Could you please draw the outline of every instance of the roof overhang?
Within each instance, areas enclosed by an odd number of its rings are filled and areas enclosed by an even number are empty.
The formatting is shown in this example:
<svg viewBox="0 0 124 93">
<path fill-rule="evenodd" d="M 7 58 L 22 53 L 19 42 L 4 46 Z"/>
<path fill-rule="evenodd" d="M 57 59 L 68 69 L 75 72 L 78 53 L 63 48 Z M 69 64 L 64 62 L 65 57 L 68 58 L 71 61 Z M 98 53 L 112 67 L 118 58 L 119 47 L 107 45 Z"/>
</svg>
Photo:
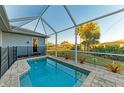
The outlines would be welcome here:
<svg viewBox="0 0 124 93">
<path fill-rule="evenodd" d="M 33 31 L 29 29 L 23 28 L 19 27 L 21 28 L 15 29 L 14 29 L 8 32 L 8 33 L 12 33 L 15 34 L 13 33 L 18 34 L 24 35 L 35 36 L 45 38 L 49 38 L 49 36 L 47 35 L 36 32 Z M 17 27 L 15 26 L 10 26 L 13 27 Z"/>
<path fill-rule="evenodd" d="M 4 6 L 1 5 L 0 8 L 0 29 L 3 31 L 10 31 L 10 28 L 8 18 L 6 14 Z"/>
</svg>

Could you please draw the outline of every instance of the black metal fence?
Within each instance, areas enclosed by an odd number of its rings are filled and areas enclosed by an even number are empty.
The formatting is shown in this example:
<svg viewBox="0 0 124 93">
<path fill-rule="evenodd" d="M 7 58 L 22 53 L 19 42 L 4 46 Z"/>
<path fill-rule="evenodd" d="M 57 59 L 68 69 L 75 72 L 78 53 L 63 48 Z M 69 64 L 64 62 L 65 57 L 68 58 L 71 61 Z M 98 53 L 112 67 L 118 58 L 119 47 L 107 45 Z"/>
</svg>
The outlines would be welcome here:
<svg viewBox="0 0 124 93">
<path fill-rule="evenodd" d="M 37 47 L 37 52 L 33 52 L 33 47 L 31 46 L 18 46 L 17 49 L 17 56 L 18 58 L 23 57 L 31 56 L 38 55 L 46 55 L 46 47 L 45 46 L 41 46 Z"/>
<path fill-rule="evenodd" d="M 0 47 L 0 79 L 1 77 L 11 66 L 17 59 L 18 58 L 30 56 L 39 55 L 46 55 L 46 47 L 45 46 L 41 46 L 37 47 L 37 52 L 33 52 L 33 47 L 31 46 L 18 46 L 14 47 L 8 47 L 4 48 Z"/>
<path fill-rule="evenodd" d="M 4 48 L 0 47 L 0 78 L 10 67 L 17 59 L 17 53 L 16 55 L 17 51 L 17 47 L 10 47 Z"/>
</svg>

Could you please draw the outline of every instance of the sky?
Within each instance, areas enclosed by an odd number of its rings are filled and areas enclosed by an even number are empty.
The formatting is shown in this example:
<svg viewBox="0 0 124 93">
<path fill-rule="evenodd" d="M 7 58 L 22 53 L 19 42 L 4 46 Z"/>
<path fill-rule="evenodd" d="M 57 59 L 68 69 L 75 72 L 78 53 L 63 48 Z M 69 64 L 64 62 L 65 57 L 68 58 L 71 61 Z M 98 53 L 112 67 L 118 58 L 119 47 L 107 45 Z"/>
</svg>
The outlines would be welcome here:
<svg viewBox="0 0 124 93">
<path fill-rule="evenodd" d="M 101 32 L 100 42 L 108 42 L 117 40 L 124 39 L 124 32 L 123 28 L 124 18 L 124 12 L 123 12 L 116 14 L 96 21 L 100 27 L 100 34 Z M 79 6 L 76 5 L 72 6 L 68 6 L 68 8 L 74 19 L 77 25 L 81 23 L 92 19 L 103 15 L 120 9 L 123 8 L 124 8 L 124 6 L 108 6 L 104 5 L 99 6 L 91 5 L 90 6 L 86 5 L 83 5 Z M 63 6 L 50 6 L 47 11 L 46 11 L 42 17 L 57 31 L 59 31 L 69 27 L 73 26 L 73 24 L 71 20 L 67 14 Z M 29 5 L 31 6 L 5 6 L 6 11 L 9 19 L 18 18 L 28 17 L 41 15 L 42 12 L 41 12 L 45 6 L 33 6 Z M 66 40 L 74 44 L 75 38 L 74 34 L 75 28 L 63 32 L 59 33 L 58 36 L 58 43 L 61 43 L 62 41 L 66 41 Z M 38 20 L 35 20 L 31 22 L 30 23 L 23 26 L 22 27 L 28 28 L 34 30 L 35 27 Z M 45 34 L 44 29 L 43 31 L 42 21 L 39 21 L 36 31 Z M 48 26 L 43 23 L 47 32 L 47 34 L 50 34 L 54 32 L 48 27 Z M 22 22 L 10 23 L 18 26 L 26 23 L 30 21 L 24 21 Z M 55 36 L 50 36 L 52 37 L 47 40 L 50 42 L 55 42 Z M 80 41 L 79 36 L 78 38 L 78 44 Z"/>
</svg>

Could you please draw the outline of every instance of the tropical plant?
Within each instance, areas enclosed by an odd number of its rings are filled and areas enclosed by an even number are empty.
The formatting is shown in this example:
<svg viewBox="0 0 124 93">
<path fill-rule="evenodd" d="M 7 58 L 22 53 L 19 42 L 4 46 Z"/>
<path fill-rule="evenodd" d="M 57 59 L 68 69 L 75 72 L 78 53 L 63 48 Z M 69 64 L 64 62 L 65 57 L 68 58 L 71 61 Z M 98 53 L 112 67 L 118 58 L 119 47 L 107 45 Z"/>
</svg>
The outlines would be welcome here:
<svg viewBox="0 0 124 93">
<path fill-rule="evenodd" d="M 65 54 L 65 59 L 68 60 L 70 58 L 68 54 Z"/>
<path fill-rule="evenodd" d="M 79 37 L 83 40 L 82 43 L 84 46 L 84 50 L 86 51 L 90 50 L 90 48 L 95 46 L 95 44 L 99 43 L 100 33 L 100 28 L 97 23 L 93 22 L 89 22 L 78 26 L 76 29 L 75 34 L 81 36 Z"/>
<path fill-rule="evenodd" d="M 80 59 L 80 63 L 83 64 L 85 62 L 86 58 L 81 57 Z"/>
<path fill-rule="evenodd" d="M 113 63 L 110 63 L 105 66 L 111 71 L 115 73 L 120 73 L 124 71 L 124 64 L 118 63 L 117 63 L 113 61 Z"/>
</svg>

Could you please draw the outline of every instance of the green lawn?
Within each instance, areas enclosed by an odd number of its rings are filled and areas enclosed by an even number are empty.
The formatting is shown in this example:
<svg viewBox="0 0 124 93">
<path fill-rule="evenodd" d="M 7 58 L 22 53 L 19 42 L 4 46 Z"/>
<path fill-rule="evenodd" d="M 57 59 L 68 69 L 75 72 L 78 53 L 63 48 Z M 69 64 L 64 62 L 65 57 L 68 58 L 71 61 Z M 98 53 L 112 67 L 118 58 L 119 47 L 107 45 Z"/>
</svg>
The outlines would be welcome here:
<svg viewBox="0 0 124 93">
<path fill-rule="evenodd" d="M 90 54 L 78 53 L 78 60 L 82 57 L 86 59 L 86 62 L 93 64 L 94 64 L 102 66 L 106 66 L 108 63 L 112 63 L 113 61 L 119 63 L 124 63 L 116 60 L 113 60 L 108 58 L 98 57 L 100 56 L 95 56 Z M 68 55 L 70 59 L 74 59 L 75 57 L 75 56 L 74 52 L 66 51 L 58 51 L 58 57 L 65 57 L 65 55 Z M 55 52 L 53 51 L 48 51 L 48 54 L 53 55 L 55 55 Z"/>
</svg>

